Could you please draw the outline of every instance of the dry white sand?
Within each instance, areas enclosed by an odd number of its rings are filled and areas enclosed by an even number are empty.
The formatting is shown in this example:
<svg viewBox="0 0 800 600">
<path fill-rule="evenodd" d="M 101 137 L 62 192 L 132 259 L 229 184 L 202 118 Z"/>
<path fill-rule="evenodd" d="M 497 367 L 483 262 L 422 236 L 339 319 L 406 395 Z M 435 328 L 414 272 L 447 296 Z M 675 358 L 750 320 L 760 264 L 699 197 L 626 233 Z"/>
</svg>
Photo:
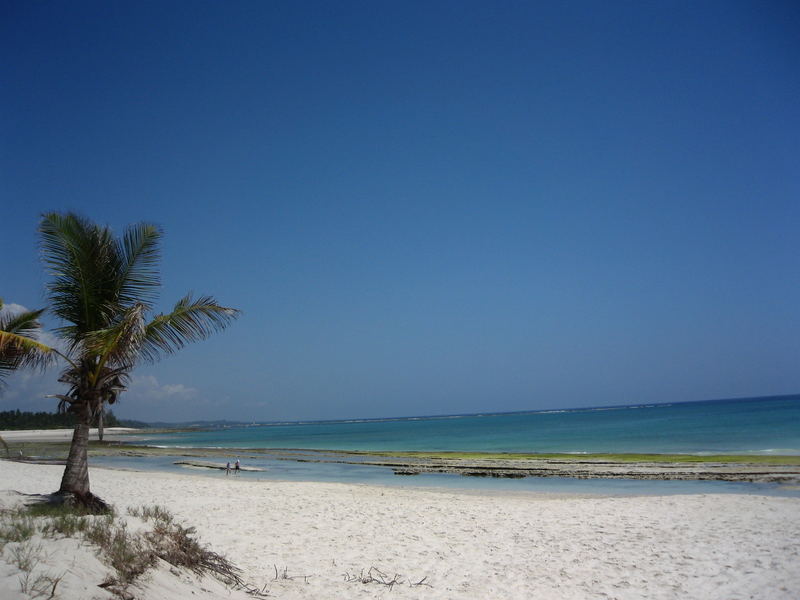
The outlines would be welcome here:
<svg viewBox="0 0 800 600">
<path fill-rule="evenodd" d="M 341 484 L 255 481 L 222 475 L 215 477 L 91 469 L 92 490 L 121 509 L 140 504 L 161 504 L 197 529 L 202 539 L 244 569 L 249 581 L 260 586 L 267 582 L 271 596 L 289 599 L 395 598 L 410 599 L 540 598 L 547 599 L 795 599 L 800 597 L 800 499 L 747 495 L 708 495 L 600 498 L 557 498 L 531 493 L 473 493 Z M 57 489 L 63 468 L 0 461 L 0 489 L 36 494 Z M 405 582 L 390 590 L 378 584 L 345 582 L 345 574 L 365 572 L 372 566 Z M 181 597 L 177 591 L 158 593 L 157 579 L 142 598 Z M 274 581 L 275 565 L 290 576 L 310 576 Z M 68 569 L 80 569 L 65 551 L 61 556 Z M 220 594 L 207 585 L 204 597 Z M 423 579 L 432 587 L 408 585 Z M 96 564 L 89 577 L 100 577 Z M 96 597 L 71 595 L 71 599 Z"/>
<path fill-rule="evenodd" d="M 0 431 L 0 436 L 7 442 L 67 442 L 71 440 L 75 429 L 47 429 L 45 430 L 4 430 Z M 130 439 L 129 435 L 142 431 L 138 429 L 119 427 L 108 427 L 104 429 L 104 439 L 107 441 L 115 441 L 121 439 L 121 436 L 125 436 L 125 439 Z M 90 440 L 98 440 L 98 429 L 94 428 L 90 430 Z"/>
</svg>

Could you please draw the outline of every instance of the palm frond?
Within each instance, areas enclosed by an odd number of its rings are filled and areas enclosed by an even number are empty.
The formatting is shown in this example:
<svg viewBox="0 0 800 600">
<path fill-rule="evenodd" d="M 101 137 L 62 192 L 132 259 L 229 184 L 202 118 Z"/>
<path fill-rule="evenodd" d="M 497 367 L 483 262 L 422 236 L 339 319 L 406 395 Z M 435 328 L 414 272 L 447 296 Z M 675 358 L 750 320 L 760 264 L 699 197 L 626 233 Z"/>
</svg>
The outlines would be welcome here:
<svg viewBox="0 0 800 600">
<path fill-rule="evenodd" d="M 159 242 L 162 236 L 162 231 L 153 224 L 141 223 L 128 228 L 121 239 L 116 242 L 116 251 L 121 263 L 121 267 L 118 277 L 118 288 L 117 293 L 119 305 L 128 306 L 138 303 L 144 304 L 147 308 L 151 308 L 151 301 L 157 297 L 157 290 L 160 285 L 160 276 L 158 265 L 160 258 Z"/>
<path fill-rule="evenodd" d="M 33 339 L 4 331 L 0 331 L 0 384 L 11 372 L 21 368 L 44 368 L 52 362 L 55 356 L 52 348 Z"/>
<path fill-rule="evenodd" d="M 145 328 L 145 334 L 141 350 L 142 357 L 151 362 L 158 360 L 162 354 L 172 354 L 189 343 L 205 339 L 215 332 L 223 329 L 239 316 L 241 311 L 219 305 L 214 298 L 205 295 L 194 300 L 190 294 L 180 300 L 169 314 L 158 314 Z"/>
<path fill-rule="evenodd" d="M 14 314 L 11 313 L 7 314 L 0 313 L 0 330 L 18 334 L 27 337 L 34 337 L 35 333 L 40 330 L 41 325 L 38 320 L 45 310 L 43 309 L 32 311 L 24 311 Z M 0 309 L 4 306 L 0 300 Z"/>
<path fill-rule="evenodd" d="M 34 337 L 40 329 L 39 317 L 45 311 L 37 310 L 35 311 L 26 311 L 15 314 L 0 314 L 0 383 L 10 372 L 23 367 L 43 368 L 51 362 L 55 355 L 54 350 L 45 344 L 37 341 Z M 3 304 L 0 300 L 0 308 Z"/>
<path fill-rule="evenodd" d="M 54 278 L 48 285 L 52 313 L 70 325 L 73 340 L 85 333 L 108 326 L 116 313 L 118 284 L 117 278 L 120 268 L 120 262 L 112 234 L 108 228 L 98 226 L 74 214 L 49 213 L 43 216 L 40 226 L 42 258 Z"/>
<path fill-rule="evenodd" d="M 26 336 L 0 330 L 0 356 L 4 356 L 17 353 L 34 353 L 49 354 L 53 352 L 52 348 L 36 340 Z"/>
<path fill-rule="evenodd" d="M 106 329 L 94 331 L 83 339 L 84 353 L 98 357 L 101 362 L 105 364 L 132 368 L 138 356 L 145 333 L 144 312 L 146 308 L 144 304 L 138 303 L 124 313 L 118 323 Z"/>
</svg>

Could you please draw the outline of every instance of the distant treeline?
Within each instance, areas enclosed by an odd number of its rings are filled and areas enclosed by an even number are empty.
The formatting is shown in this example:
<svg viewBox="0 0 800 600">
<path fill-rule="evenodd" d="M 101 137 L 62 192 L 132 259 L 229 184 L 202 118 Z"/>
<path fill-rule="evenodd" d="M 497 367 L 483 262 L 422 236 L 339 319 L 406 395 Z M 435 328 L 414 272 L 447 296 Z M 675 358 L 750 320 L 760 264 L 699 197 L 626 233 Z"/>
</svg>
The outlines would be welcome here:
<svg viewBox="0 0 800 600">
<path fill-rule="evenodd" d="M 75 426 L 75 416 L 71 414 L 65 414 L 42 412 L 22 412 L 18 410 L 0 412 L 0 430 L 48 429 L 71 428 Z M 111 410 L 107 410 L 104 416 L 104 427 L 143 427 L 144 423 L 129 421 L 121 421 L 116 418 Z"/>
</svg>

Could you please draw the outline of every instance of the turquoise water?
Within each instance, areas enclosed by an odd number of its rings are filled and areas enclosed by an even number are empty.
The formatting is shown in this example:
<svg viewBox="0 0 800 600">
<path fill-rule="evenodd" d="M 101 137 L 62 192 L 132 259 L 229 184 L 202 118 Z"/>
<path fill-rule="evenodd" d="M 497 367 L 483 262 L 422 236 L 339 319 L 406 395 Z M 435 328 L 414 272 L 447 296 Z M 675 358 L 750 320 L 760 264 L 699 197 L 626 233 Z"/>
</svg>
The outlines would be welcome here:
<svg viewBox="0 0 800 600">
<path fill-rule="evenodd" d="M 560 477 L 530 477 L 519 479 L 468 477 L 452 474 L 422 474 L 414 476 L 396 476 L 390 468 L 377 466 L 334 463 L 308 463 L 285 460 L 246 457 L 243 461 L 247 466 L 263 468 L 261 472 L 243 471 L 239 477 L 243 480 L 310 481 L 376 485 L 396 487 L 437 488 L 501 492 L 527 492 L 561 494 L 579 494 L 621 496 L 730 493 L 794 497 L 800 497 L 800 487 L 783 485 L 742 482 L 616 479 L 584 479 Z M 90 460 L 92 467 L 170 472 L 220 478 L 226 477 L 223 471 L 182 467 L 174 463 L 187 458 L 179 456 L 162 456 L 140 457 L 117 456 L 113 457 L 94 457 Z M 211 459 L 210 461 L 224 463 L 226 459 Z M 237 458 L 234 451 L 230 458 L 231 462 Z"/>
<path fill-rule="evenodd" d="M 564 452 L 667 453 L 800 454 L 800 395 L 682 403 L 567 409 L 525 412 L 367 420 L 281 423 L 147 436 L 146 443 L 162 446 L 249 448 L 295 448 L 341 450 L 404 451 Z"/>
</svg>

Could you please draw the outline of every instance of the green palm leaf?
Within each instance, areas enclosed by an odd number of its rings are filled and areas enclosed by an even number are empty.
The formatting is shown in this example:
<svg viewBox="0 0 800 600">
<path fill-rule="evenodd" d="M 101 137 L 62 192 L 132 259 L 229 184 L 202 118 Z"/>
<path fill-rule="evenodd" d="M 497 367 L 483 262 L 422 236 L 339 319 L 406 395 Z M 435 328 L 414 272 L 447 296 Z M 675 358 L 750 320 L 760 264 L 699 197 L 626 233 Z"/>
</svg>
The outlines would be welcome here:
<svg viewBox="0 0 800 600">
<path fill-rule="evenodd" d="M 85 353 L 98 357 L 105 364 L 117 366 L 123 366 L 129 369 L 133 367 L 139 355 L 145 332 L 144 312 L 146 307 L 142 303 L 138 303 L 123 313 L 118 323 L 111 327 L 105 329 L 92 332 L 85 337 L 83 343 Z"/>
<path fill-rule="evenodd" d="M 151 308 L 151 301 L 157 297 L 157 293 L 160 282 L 158 263 L 160 259 L 159 242 L 162 236 L 161 229 L 145 222 L 128 228 L 123 236 L 116 244 L 116 252 L 120 260 L 121 266 L 118 278 L 117 300 L 120 305 L 127 306 L 138 303 L 144 304 L 147 308 Z"/>
<path fill-rule="evenodd" d="M 172 312 L 158 315 L 145 327 L 145 333 L 141 352 L 144 359 L 153 362 L 159 359 L 161 354 L 171 354 L 181 349 L 188 343 L 205 339 L 215 332 L 223 329 L 239 315 L 241 311 L 219 305 L 214 298 L 205 295 L 193 301 L 192 295 L 189 294 L 177 302 Z"/>
<path fill-rule="evenodd" d="M 66 323 L 56 331 L 74 345 L 78 343 L 86 333 L 109 326 L 117 310 L 116 294 L 120 264 L 113 238 L 108 228 L 103 228 L 73 214 L 50 213 L 43 216 L 40 226 L 41 246 L 44 261 L 53 276 L 48 288 L 53 313 Z"/>
<path fill-rule="evenodd" d="M 10 372 L 23 367 L 41 368 L 50 363 L 55 355 L 53 349 L 46 345 L 37 341 L 34 337 L 40 329 L 39 318 L 44 310 L 26 311 L 15 314 L 6 314 L 0 313 L 0 385 Z M 3 305 L 2 300 L 0 300 L 0 309 Z"/>
</svg>

